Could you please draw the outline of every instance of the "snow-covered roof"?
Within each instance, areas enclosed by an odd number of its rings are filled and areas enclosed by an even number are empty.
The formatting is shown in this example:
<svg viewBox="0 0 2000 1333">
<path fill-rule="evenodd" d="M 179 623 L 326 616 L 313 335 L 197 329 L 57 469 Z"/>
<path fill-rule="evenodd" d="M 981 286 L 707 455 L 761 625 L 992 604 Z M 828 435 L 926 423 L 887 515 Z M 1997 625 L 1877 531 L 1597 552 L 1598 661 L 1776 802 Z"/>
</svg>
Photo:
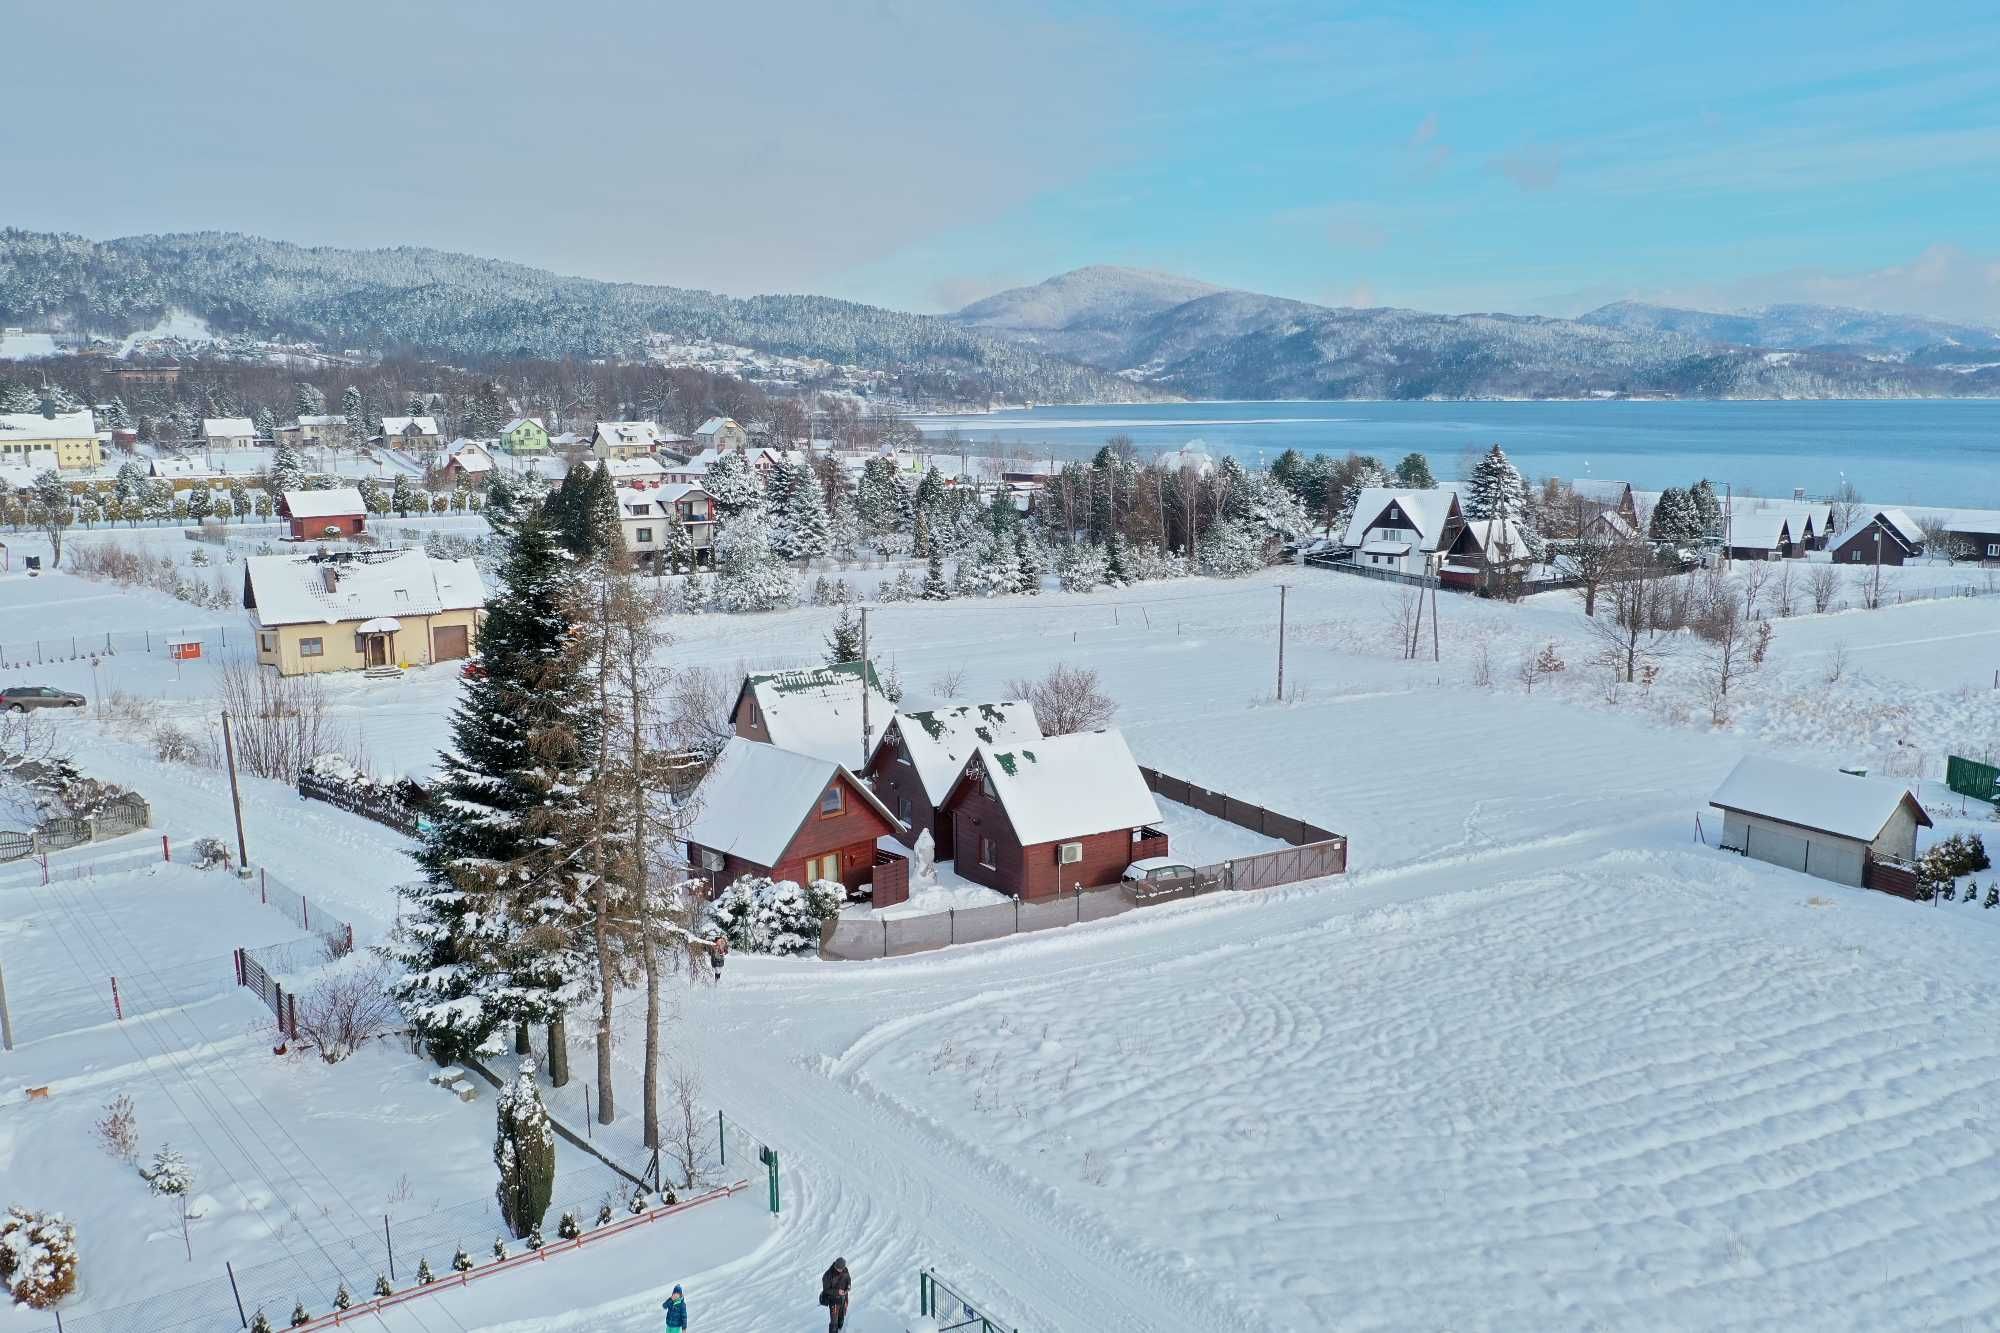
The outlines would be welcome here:
<svg viewBox="0 0 2000 1333">
<path fill-rule="evenodd" d="M 1113 729 L 1045 738 L 1004 747 L 980 745 L 977 751 L 1018 839 L 1024 846 L 1065 840 L 1156 823 L 1162 815 L 1122 735 Z"/>
<path fill-rule="evenodd" d="M 856 761 L 872 751 L 895 708 L 880 691 L 871 668 L 868 672 L 869 733 L 864 747 L 862 731 L 862 663 L 848 662 L 835 665 L 747 676 L 735 707 L 742 708 L 742 693 L 751 694 L 771 742 L 776 746 L 836 762 Z"/>
<path fill-rule="evenodd" d="M 419 549 L 380 554 L 330 557 L 279 555 L 250 557 L 245 561 L 247 586 L 258 622 L 263 625 L 362 622 L 382 616 L 417 616 L 484 606 L 484 592 L 475 562 L 434 559 Z"/>
<path fill-rule="evenodd" d="M 1592 502 L 1615 506 L 1620 503 L 1631 488 L 1629 481 L 1583 478 L 1571 481 L 1570 490 L 1578 497 Z"/>
<path fill-rule="evenodd" d="M 694 432 L 695 437 L 701 439 L 713 439 L 726 427 L 742 428 L 731 418 L 720 416 L 714 416 L 704 421 Z"/>
<path fill-rule="evenodd" d="M 381 428 L 383 436 L 404 435 L 413 425 L 418 434 L 435 436 L 440 433 L 435 418 L 428 415 L 383 418 Z"/>
<path fill-rule="evenodd" d="M 1607 509 L 1592 517 L 1591 522 L 1602 526 L 1615 537 L 1630 538 L 1637 536 L 1636 528 L 1624 515 L 1615 509 Z"/>
<path fill-rule="evenodd" d="M 0 414 L 0 440 L 18 439 L 51 440 L 95 438 L 97 433 L 92 413 L 88 408 L 72 412 L 59 413 L 51 419 L 38 412 Z"/>
<path fill-rule="evenodd" d="M 1900 508 L 1886 508 L 1878 511 L 1877 515 L 1885 525 L 1895 531 L 1904 542 L 1913 547 L 1924 546 L 1925 536 L 1921 527 Z"/>
<path fill-rule="evenodd" d="M 348 425 L 345 414 L 306 414 L 296 417 L 296 426 L 301 427 L 309 427 L 322 428 Z"/>
<path fill-rule="evenodd" d="M 1928 827 L 1931 822 L 1905 784 L 1889 779 L 1860 777 L 1803 766 L 1757 756 L 1743 758 L 1709 800 L 1712 805 L 1865 842 L 1874 840 L 1904 801 L 1909 801 L 1919 823 Z"/>
<path fill-rule="evenodd" d="M 202 477 L 215 475 L 205 460 L 194 458 L 169 458 L 153 457 L 148 464 L 149 475 L 156 477 Z"/>
<path fill-rule="evenodd" d="M 1361 546 L 1366 532 L 1392 503 L 1398 505 L 1404 516 L 1419 534 L 1419 548 L 1431 552 L 1438 549 L 1440 536 L 1457 497 L 1454 491 L 1442 488 L 1426 490 L 1385 487 L 1366 487 L 1359 493 L 1344 543 L 1349 546 Z"/>
<path fill-rule="evenodd" d="M 1163 453 L 1158 459 L 1159 465 L 1170 471 L 1178 471 L 1182 469 L 1193 469 L 1198 475 L 1205 475 L 1213 471 L 1217 463 L 1203 440 L 1195 439 L 1187 442 L 1175 450 Z"/>
<path fill-rule="evenodd" d="M 444 451 L 443 462 L 456 462 L 461 472 L 478 472 L 494 470 L 495 464 L 493 456 L 485 443 L 477 439 L 461 438 L 452 442 Z"/>
<path fill-rule="evenodd" d="M 1488 558 L 1501 558 L 1503 546 L 1507 559 L 1525 559 L 1530 547 L 1524 529 L 1512 519 L 1467 520 L 1466 527 Z"/>
<path fill-rule="evenodd" d="M 498 433 L 503 436 L 511 433 L 522 426 L 531 425 L 545 429 L 540 418 L 532 417 L 516 417 L 510 419 L 499 427 Z"/>
<path fill-rule="evenodd" d="M 656 422 L 648 420 L 636 421 L 613 421 L 596 423 L 595 439 L 610 445 L 650 447 L 658 441 L 660 429 Z"/>
<path fill-rule="evenodd" d="M 649 456 L 606 460 L 603 464 L 609 471 L 614 480 L 655 478 L 663 475 L 668 469 L 659 459 Z"/>
<path fill-rule="evenodd" d="M 227 418 L 204 418 L 202 424 L 202 435 L 209 439 L 239 437 L 254 437 L 256 432 L 252 419 L 244 417 L 231 417 Z"/>
<path fill-rule="evenodd" d="M 1007 749 L 1040 741 L 1042 732 L 1029 702 L 1014 700 L 896 714 L 896 728 L 924 791 L 934 805 L 943 801 L 976 748 L 983 744 Z M 898 762 L 884 755 L 882 763 Z"/>
<path fill-rule="evenodd" d="M 325 490 L 285 491 L 282 496 L 286 512 L 292 518 L 306 519 L 366 514 L 366 505 L 356 487 L 342 487 Z"/>
<path fill-rule="evenodd" d="M 1746 511 L 1733 514 L 1728 522 L 1727 539 L 1732 548 L 1767 550 L 1777 550 L 1783 541 L 1797 539 L 1798 535 L 1790 531 L 1788 515 L 1779 511 Z"/>
<path fill-rule="evenodd" d="M 805 821 L 813 815 L 822 793 L 844 773 L 853 777 L 839 762 L 733 736 L 717 757 L 692 798 L 697 812 L 685 833 L 686 840 L 767 868 L 777 864 Z M 854 779 L 846 791 L 857 792 L 898 830 L 903 826 L 864 784 Z"/>
<path fill-rule="evenodd" d="M 1403 557 L 1408 555 L 1411 548 L 1408 542 L 1378 541 L 1366 542 L 1360 549 L 1363 554 Z"/>
</svg>

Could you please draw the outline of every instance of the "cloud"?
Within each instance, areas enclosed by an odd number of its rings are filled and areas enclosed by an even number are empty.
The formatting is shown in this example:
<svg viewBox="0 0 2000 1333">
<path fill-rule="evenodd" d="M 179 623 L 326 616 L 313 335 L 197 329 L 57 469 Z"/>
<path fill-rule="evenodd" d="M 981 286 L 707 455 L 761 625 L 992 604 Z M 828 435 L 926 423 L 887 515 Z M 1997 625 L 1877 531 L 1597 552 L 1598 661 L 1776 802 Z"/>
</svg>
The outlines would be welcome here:
<svg viewBox="0 0 2000 1333">
<path fill-rule="evenodd" d="M 988 273 L 984 274 L 948 274 L 931 279 L 926 292 L 929 299 L 928 310 L 953 311 L 1001 291 L 1033 284 L 1041 279 Z"/>
<path fill-rule="evenodd" d="M 1449 144 L 1439 141 L 1439 118 L 1436 112 L 1431 112 L 1424 117 L 1401 147 L 1406 169 L 1419 178 L 1429 178 L 1441 171 L 1452 155 L 1453 149 Z"/>
<path fill-rule="evenodd" d="M 1556 185 L 1562 167 L 1561 151 L 1551 145 L 1519 149 L 1493 159 L 1489 165 L 1522 190 L 1529 192 L 1548 191 Z"/>
<path fill-rule="evenodd" d="M 1756 274 L 1728 281 L 1687 283 L 1642 293 L 1645 300 L 1704 309 L 1725 311 L 1785 302 L 1805 302 L 1842 306 L 2000 328 L 2000 254 L 1978 254 L 1950 244 L 1933 244 L 1905 262 L 1869 269 L 1847 271 L 1824 268 L 1799 268 Z"/>
</svg>

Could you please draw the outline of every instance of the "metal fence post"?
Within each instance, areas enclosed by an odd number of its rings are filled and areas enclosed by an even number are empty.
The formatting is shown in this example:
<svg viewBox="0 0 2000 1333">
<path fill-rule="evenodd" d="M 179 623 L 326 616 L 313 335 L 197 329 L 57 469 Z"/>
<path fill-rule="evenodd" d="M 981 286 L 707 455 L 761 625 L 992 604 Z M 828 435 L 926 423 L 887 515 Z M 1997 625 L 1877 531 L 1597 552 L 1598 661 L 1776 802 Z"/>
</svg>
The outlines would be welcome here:
<svg viewBox="0 0 2000 1333">
<path fill-rule="evenodd" d="M 955 909 L 948 909 L 947 913 L 948 917 L 948 943 L 955 944 Z"/>
<path fill-rule="evenodd" d="M 726 1127 L 723 1113 L 719 1108 L 717 1113 L 718 1123 L 718 1143 L 720 1164 L 726 1166 L 727 1159 L 726 1154 Z"/>
<path fill-rule="evenodd" d="M 120 997 L 116 975 L 110 977 L 110 988 L 114 1006 L 114 1013 L 116 1020 L 122 1022 L 122 1003 Z"/>
<path fill-rule="evenodd" d="M 920 1315 L 928 1317 L 931 1313 L 931 1300 L 930 1277 L 929 1272 L 920 1269 Z"/>
<path fill-rule="evenodd" d="M 393 1282 L 396 1277 L 396 1271 L 392 1236 L 389 1216 L 385 1214 L 384 1219 L 384 1225 L 385 1245 L 387 1249 L 388 1269 L 388 1276 Z"/>
</svg>

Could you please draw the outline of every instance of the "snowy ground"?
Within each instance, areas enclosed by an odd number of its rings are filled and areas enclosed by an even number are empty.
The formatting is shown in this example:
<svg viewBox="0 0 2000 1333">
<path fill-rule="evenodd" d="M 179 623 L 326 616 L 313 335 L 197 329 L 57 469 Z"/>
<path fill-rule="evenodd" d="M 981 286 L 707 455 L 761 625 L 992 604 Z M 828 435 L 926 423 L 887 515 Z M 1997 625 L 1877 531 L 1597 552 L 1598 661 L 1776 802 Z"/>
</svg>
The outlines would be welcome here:
<svg viewBox="0 0 2000 1333">
<path fill-rule="evenodd" d="M 1695 650 L 1670 644 L 1653 690 L 1608 688 L 1571 595 L 1511 606 L 1442 597 L 1441 662 L 1399 660 L 1391 626 L 1398 590 L 1347 575 L 1289 569 L 1235 584 L 1189 581 L 1107 595 L 878 608 L 870 636 L 920 705 L 962 667 L 961 699 L 989 697 L 1061 660 L 1097 668 L 1140 761 L 1350 835 L 1354 874 L 1332 881 L 1164 906 L 1091 925 L 874 964 L 732 958 L 722 984 L 675 995 L 674 1052 L 698 1063 L 716 1100 L 784 1154 L 785 1228 L 683 1263 L 675 1246 L 638 1241 L 579 1310 L 555 1275 L 459 1320 L 466 1328 L 651 1330 L 664 1286 L 687 1278 L 703 1330 L 811 1327 L 815 1275 L 838 1252 L 856 1268 L 856 1333 L 900 1331 L 915 1312 L 917 1266 L 931 1263 L 1022 1328 L 1991 1327 L 1999 1317 L 1999 1002 L 1991 947 L 2000 911 L 1911 905 L 1728 858 L 1693 841 L 1704 799 L 1743 752 L 1939 775 L 1944 753 L 2000 750 L 2000 599 L 1966 598 L 1779 621 L 1770 661 L 1716 728 L 1697 696 Z M 465 1198 L 486 1192 L 490 1105 L 442 1102 L 406 1058 L 312 1068 L 272 1061 L 252 1006 L 214 1043 L 248 1090 L 304 1119 L 337 1102 L 429 1116 L 421 1143 Z M 411 872 L 394 833 L 253 779 L 244 797 L 253 858 L 332 903 L 369 939 L 393 919 L 392 886 Z M 86 770 L 138 786 L 177 838 L 228 829 L 227 786 L 211 771 L 156 763 L 132 727 L 64 718 Z M 423 766 L 443 739 L 455 676 L 329 683 L 379 772 Z M 0 580 L 0 623 L 78 634 L 166 621 L 180 605 L 157 595 L 54 580 Z M 680 620 L 675 661 L 774 667 L 814 661 L 833 611 Z M 313 1123 L 359 1212 L 392 1189 L 389 1121 Z M 213 677 L 124 653 L 98 671 L 198 719 Z M 242 944 L 241 902 L 184 919 L 201 936 L 149 952 L 194 963 Z M 35 1068 L 146 1088 L 176 1071 L 113 1049 Z M 83 1128 L 30 1129 L 64 1108 L 0 1113 L 12 1163 L 48 1158 Z M 48 948 L 0 936 L 17 1015 L 53 980 L 17 982 Z M 1246 833 L 1167 805 L 1176 851 Z M 1569 667 L 1524 693 L 1512 666 L 1553 641 Z M 1289 582 L 1286 702 L 1273 702 L 1279 579 Z M 104 1227 L 157 1225 L 142 1201 L 105 1205 Z M 30 679 L 90 690 L 88 664 L 48 665 Z M 140 1246 L 160 1282 L 179 1255 L 161 1239 Z M 1911 589 L 1967 572 L 1922 567 L 1890 575 Z M 37 1195 L 69 1198 L 54 1169 L 32 1181 Z M 1474 683 L 1482 644 L 1495 680 Z"/>
</svg>

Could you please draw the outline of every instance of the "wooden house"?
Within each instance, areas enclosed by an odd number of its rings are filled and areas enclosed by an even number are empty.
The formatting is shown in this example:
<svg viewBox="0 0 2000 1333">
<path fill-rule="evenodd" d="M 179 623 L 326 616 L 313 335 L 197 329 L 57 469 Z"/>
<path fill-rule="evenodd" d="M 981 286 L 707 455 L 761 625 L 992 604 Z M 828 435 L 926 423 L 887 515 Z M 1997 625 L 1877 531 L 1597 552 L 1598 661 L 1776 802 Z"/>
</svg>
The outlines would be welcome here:
<svg viewBox="0 0 2000 1333">
<path fill-rule="evenodd" d="M 950 860 L 956 853 L 951 821 L 940 810 L 975 749 L 984 744 L 1003 751 L 1038 742 L 1043 736 L 1030 703 L 1017 700 L 956 706 L 920 712 L 898 712 L 886 727 L 863 773 L 877 794 L 907 828 L 907 845 L 913 846 L 923 831 L 931 831 L 936 860 Z"/>
<path fill-rule="evenodd" d="M 894 713 L 894 705 L 883 695 L 872 667 L 854 661 L 837 665 L 746 675 L 729 717 L 735 735 L 838 763 L 865 764 Z M 864 739 L 864 693 L 866 702 L 868 736 Z"/>
<path fill-rule="evenodd" d="M 1624 530 L 1637 531 L 1640 521 L 1636 497 L 1631 484 L 1627 481 L 1581 478 L 1570 482 L 1570 490 L 1578 500 L 1579 528 L 1587 531 L 1593 519 L 1601 515 L 1614 515 Z"/>
<path fill-rule="evenodd" d="M 496 472 L 496 463 L 492 446 L 486 441 L 462 438 L 454 441 L 441 455 L 438 465 L 439 474 L 445 482 L 455 484 L 462 480 L 470 485 L 482 486 L 488 483 Z"/>
<path fill-rule="evenodd" d="M 1835 563 L 1899 566 L 1924 554 L 1925 539 L 1922 529 L 1900 508 L 1878 510 L 1865 522 L 1839 537 L 1832 547 L 1832 558 Z"/>
<path fill-rule="evenodd" d="M 978 745 L 942 806 L 942 817 L 950 819 L 959 876 L 1021 898 L 1035 899 L 1118 882 L 1133 860 L 1168 854 L 1168 838 L 1159 828 L 1159 808 L 1120 732 L 1106 730 L 1046 738 L 1006 749 Z"/>
<path fill-rule="evenodd" d="M 326 490 L 290 491 L 282 493 L 277 509 L 279 517 L 288 522 L 292 540 L 314 540 L 353 537 L 365 531 L 366 505 L 356 487 L 342 487 Z"/>
<path fill-rule="evenodd" d="M 1723 813 L 1722 846 L 1750 857 L 1850 886 L 1869 884 L 1872 864 L 1884 858 L 1907 863 L 1915 858 L 1916 829 L 1933 824 L 1905 783 L 1825 771 L 1751 755 L 1742 759 L 1709 802 Z"/>
<path fill-rule="evenodd" d="M 1803 555 L 1808 547 L 1795 538 L 1787 513 L 1775 510 L 1751 510 L 1732 513 L 1726 526 L 1725 551 L 1728 558 L 1736 560 L 1768 560 L 1788 559 Z"/>
<path fill-rule="evenodd" d="M 717 890 L 748 874 L 803 884 L 821 879 L 838 881 L 852 891 L 872 882 L 880 837 L 903 837 L 902 826 L 863 781 L 839 763 L 736 737 L 727 742 L 692 798 L 697 813 L 686 831 L 687 859 Z"/>
</svg>

